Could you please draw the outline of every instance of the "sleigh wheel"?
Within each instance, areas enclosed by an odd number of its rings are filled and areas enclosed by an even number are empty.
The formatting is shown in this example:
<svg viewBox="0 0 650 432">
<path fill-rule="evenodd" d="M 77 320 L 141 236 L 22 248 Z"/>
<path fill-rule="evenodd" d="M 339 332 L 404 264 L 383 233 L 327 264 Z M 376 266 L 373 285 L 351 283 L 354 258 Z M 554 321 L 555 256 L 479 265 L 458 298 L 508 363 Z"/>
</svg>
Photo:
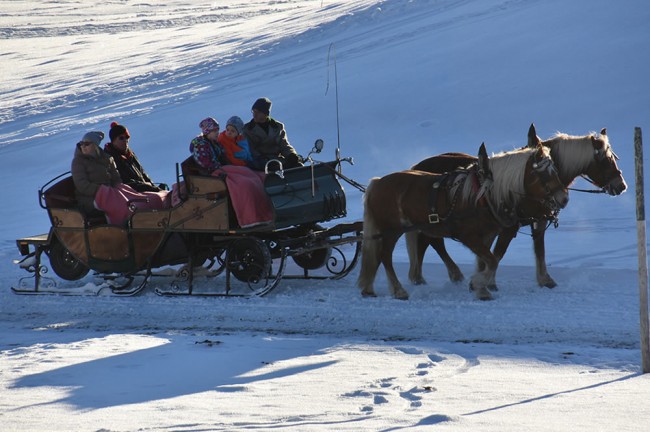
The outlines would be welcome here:
<svg viewBox="0 0 650 432">
<path fill-rule="evenodd" d="M 327 247 L 328 248 L 322 248 L 299 254 L 291 256 L 295 263 L 300 267 L 306 270 L 313 270 L 321 268 L 326 265 L 331 256 L 331 248 Z"/>
<path fill-rule="evenodd" d="M 331 248 L 327 247 L 313 250 L 299 254 L 293 255 L 292 258 L 298 266 L 306 270 L 315 270 L 321 268 L 326 265 L 331 256 L 332 252 Z M 319 224 L 307 224 L 299 226 L 299 229 L 303 231 L 302 235 L 307 235 L 313 231 L 323 231 L 325 228 Z"/>
<path fill-rule="evenodd" d="M 226 264 L 229 271 L 239 280 L 243 282 L 256 283 L 268 277 L 271 270 L 272 258 L 268 246 L 261 240 L 251 237 L 245 237 L 232 242 L 228 248 L 226 255 Z"/>
<path fill-rule="evenodd" d="M 55 238 L 50 246 L 48 254 L 50 263 L 53 270 L 60 278 L 71 281 L 79 280 L 89 273 L 89 268 L 73 256 L 58 239 Z"/>
</svg>

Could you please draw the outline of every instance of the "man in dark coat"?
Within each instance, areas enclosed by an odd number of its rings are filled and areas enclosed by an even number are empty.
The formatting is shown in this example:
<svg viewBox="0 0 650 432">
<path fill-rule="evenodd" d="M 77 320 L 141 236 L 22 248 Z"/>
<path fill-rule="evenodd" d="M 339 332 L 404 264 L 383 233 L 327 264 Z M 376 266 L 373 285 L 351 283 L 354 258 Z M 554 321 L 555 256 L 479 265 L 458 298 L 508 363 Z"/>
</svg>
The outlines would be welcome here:
<svg viewBox="0 0 650 432">
<path fill-rule="evenodd" d="M 270 114 L 272 102 L 267 98 L 261 98 L 256 100 L 252 107 L 252 113 L 253 117 L 251 121 L 244 125 L 243 132 L 244 137 L 248 140 L 250 148 L 258 169 L 263 169 L 266 162 L 272 159 L 279 159 L 283 164 L 283 168 L 290 168 L 302 166 L 303 162 L 302 158 L 291 145 L 288 140 L 284 126 L 282 123 L 270 117 Z"/>
<path fill-rule="evenodd" d="M 134 152 L 129 147 L 129 143 L 130 135 L 126 127 L 113 121 L 109 133 L 110 142 L 105 145 L 104 151 L 113 157 L 123 183 L 128 185 L 139 192 L 158 192 L 162 190 L 155 185 L 146 173 L 143 168 Z"/>
</svg>

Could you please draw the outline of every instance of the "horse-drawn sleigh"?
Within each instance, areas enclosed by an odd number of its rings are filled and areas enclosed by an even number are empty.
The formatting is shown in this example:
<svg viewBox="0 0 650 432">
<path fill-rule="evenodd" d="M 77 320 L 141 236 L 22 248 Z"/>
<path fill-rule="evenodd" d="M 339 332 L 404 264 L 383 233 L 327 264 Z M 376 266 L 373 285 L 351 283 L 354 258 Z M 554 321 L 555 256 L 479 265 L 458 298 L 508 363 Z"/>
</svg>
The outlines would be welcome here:
<svg viewBox="0 0 650 432">
<path fill-rule="evenodd" d="M 373 282 L 380 263 L 385 267 L 391 292 L 396 298 L 409 298 L 393 271 L 392 252 L 398 238 L 405 233 L 410 263 L 409 278 L 413 284 L 422 284 L 422 257 L 430 244 L 445 262 L 451 281 L 460 281 L 464 277 L 444 248 L 444 238 L 457 239 L 477 255 L 477 270 L 469 283 L 479 299 L 492 299 L 491 290 L 496 290 L 495 273 L 509 243 L 522 225 L 532 225 L 539 285 L 553 287 L 555 283 L 546 271 L 543 234 L 550 223 L 557 223 L 558 211 L 568 203 L 567 187 L 579 174 L 587 177 L 604 192 L 617 196 L 627 188 L 604 128 L 600 133 L 577 137 L 561 134 L 543 143 L 530 126 L 528 147 L 488 157 L 483 145 L 479 157 L 452 152 L 428 158 L 408 170 L 372 180 L 364 196 L 364 220 L 325 227 L 325 223 L 347 216 L 345 193 L 338 179 L 363 189 L 341 172 L 341 162 L 352 160 L 338 156 L 332 162 L 316 162 L 309 157 L 307 166 L 267 173 L 264 186 L 275 213 L 271 224 L 249 228 L 237 226 L 226 182 L 221 178 L 200 175 L 190 157 L 177 168 L 176 185 L 182 199 L 180 203 L 164 210 L 135 210 L 125 226 L 107 224 L 105 219 L 88 218 L 75 207 L 72 178 L 58 176 L 39 190 L 39 201 L 53 223 L 49 233 L 16 240 L 23 258 L 20 265 L 32 275 L 21 279 L 14 292 L 21 294 L 57 293 L 76 294 L 80 290 L 57 286 L 40 258 L 45 253 L 55 274 L 67 281 L 81 280 L 91 269 L 102 282 L 94 295 L 105 289 L 115 295 L 132 295 L 141 291 L 152 277 L 167 275 L 171 280 L 155 291 L 162 295 L 264 295 L 276 287 L 283 278 L 341 278 L 350 273 L 362 255 L 358 284 L 364 296 L 374 296 Z M 205 274 L 216 279 L 207 289 L 195 290 L 194 277 Z M 288 257 L 303 271 L 293 275 L 284 274 Z M 321 152 L 323 141 L 319 140 L 310 154 Z M 160 270 L 168 265 L 172 271 Z"/>
<path fill-rule="evenodd" d="M 21 279 L 14 291 L 19 294 L 38 294 L 43 293 L 66 294 L 106 292 L 117 295 L 132 295 L 141 291 L 153 277 L 166 275 L 169 279 L 164 288 L 156 288 L 157 294 L 172 295 L 183 294 L 257 296 L 263 295 L 275 288 L 283 277 L 320 278 L 341 278 L 351 271 L 358 259 L 362 226 L 361 222 L 341 223 L 328 227 L 323 226 L 326 222 L 347 216 L 346 197 L 338 178 L 350 180 L 341 173 L 341 163 L 352 159 L 338 157 L 334 162 L 316 162 L 310 156 L 321 151 L 323 140 L 317 140 L 306 165 L 299 168 L 267 170 L 264 187 L 272 203 L 274 213 L 272 223 L 241 229 L 234 214 L 226 181 L 222 178 L 201 175 L 191 156 L 177 167 L 176 189 L 181 201 L 165 210 L 142 210 L 132 207 L 132 214 L 125 225 L 108 224 L 104 217 L 87 217 L 76 206 L 72 178 L 66 173 L 52 180 L 39 190 L 39 203 L 48 213 L 52 226 L 47 234 L 17 239 L 18 249 L 24 257 L 19 264 L 32 275 Z M 43 252 L 47 255 L 53 271 L 59 278 L 69 281 L 80 280 L 92 270 L 99 281 L 98 287 L 61 287 L 54 279 L 47 276 L 48 268 L 42 261 Z M 195 290 L 195 276 L 207 275 L 215 278 L 208 289 Z M 302 269 L 302 273 L 292 276 L 284 274 L 289 256 Z"/>
</svg>

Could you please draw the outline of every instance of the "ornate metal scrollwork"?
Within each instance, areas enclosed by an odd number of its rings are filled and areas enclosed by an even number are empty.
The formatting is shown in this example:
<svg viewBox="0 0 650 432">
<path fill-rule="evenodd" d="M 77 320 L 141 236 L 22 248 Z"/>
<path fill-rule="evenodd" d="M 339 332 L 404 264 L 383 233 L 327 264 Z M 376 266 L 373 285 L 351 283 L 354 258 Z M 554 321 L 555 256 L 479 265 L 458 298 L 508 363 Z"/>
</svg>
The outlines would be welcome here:
<svg viewBox="0 0 650 432">
<path fill-rule="evenodd" d="M 201 208 L 202 207 L 197 206 L 193 208 L 192 212 L 194 216 L 195 219 L 199 220 L 203 218 L 204 217 L 204 213 Z"/>
</svg>

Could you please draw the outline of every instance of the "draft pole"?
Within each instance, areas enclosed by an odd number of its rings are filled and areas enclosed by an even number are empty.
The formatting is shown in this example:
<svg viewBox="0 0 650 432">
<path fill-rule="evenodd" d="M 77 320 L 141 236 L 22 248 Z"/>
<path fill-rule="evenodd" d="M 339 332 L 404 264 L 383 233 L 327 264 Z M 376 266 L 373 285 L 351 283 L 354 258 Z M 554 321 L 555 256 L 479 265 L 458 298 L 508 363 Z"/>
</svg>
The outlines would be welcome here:
<svg viewBox="0 0 650 432">
<path fill-rule="evenodd" d="M 650 373 L 650 330 L 648 312 L 648 283 L 646 225 L 645 220 L 644 193 L 643 154 L 641 128 L 635 127 L 634 141 L 635 153 L 635 179 L 636 201 L 637 231 L 638 261 L 639 286 L 640 306 L 640 335 L 642 363 L 642 373 Z"/>
<path fill-rule="evenodd" d="M 327 80 L 327 85 L 325 95 L 327 95 L 329 89 L 329 85 L 330 57 L 333 57 L 334 74 L 335 92 L 336 116 L 337 139 L 336 160 L 340 162 L 341 158 L 340 139 L 339 107 L 338 82 L 338 78 L 336 56 L 334 43 L 330 43 L 328 50 L 328 60 L 327 69 L 328 73 Z M 341 162 L 338 165 L 338 172 L 341 173 L 342 171 Z"/>
</svg>

